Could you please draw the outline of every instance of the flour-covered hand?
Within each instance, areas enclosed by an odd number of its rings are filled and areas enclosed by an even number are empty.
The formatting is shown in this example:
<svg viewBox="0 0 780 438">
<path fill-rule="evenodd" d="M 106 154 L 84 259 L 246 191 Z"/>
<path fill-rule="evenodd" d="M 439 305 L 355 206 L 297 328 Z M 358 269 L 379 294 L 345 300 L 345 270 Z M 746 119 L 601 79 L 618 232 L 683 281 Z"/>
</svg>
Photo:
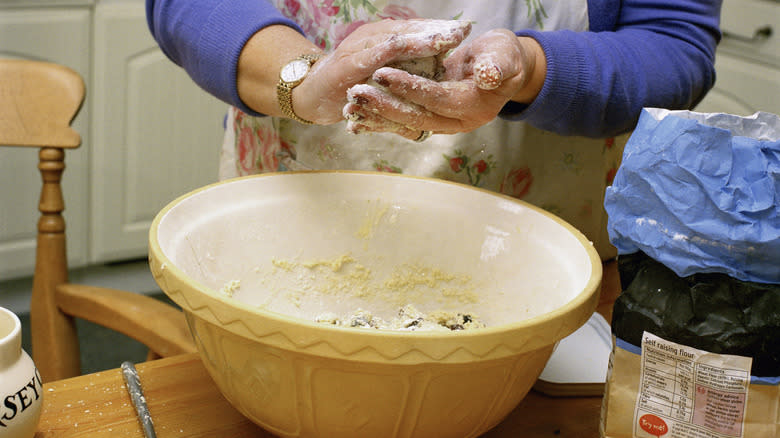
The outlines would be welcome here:
<svg viewBox="0 0 780 438">
<path fill-rule="evenodd" d="M 377 70 L 371 78 L 381 87 L 376 91 L 361 85 L 349 91 L 349 102 L 344 108 L 343 112 L 348 121 L 348 130 L 355 132 L 368 132 L 387 131 L 396 133 L 410 139 L 417 139 L 422 131 L 449 134 L 471 131 L 493 120 L 506 103 L 511 100 L 528 103 L 534 99 L 543 85 L 546 68 L 543 51 L 535 40 L 528 38 L 519 38 L 510 30 L 496 29 L 482 35 L 471 42 L 457 48 L 443 60 L 444 73 L 441 79 L 437 81 L 414 75 L 399 69 L 385 67 Z"/>
<path fill-rule="evenodd" d="M 360 26 L 343 40 L 334 51 L 326 55 L 315 63 L 310 73 L 293 94 L 294 106 L 298 115 L 321 124 L 334 123 L 343 120 L 342 110 L 347 101 L 347 90 L 354 85 L 367 82 L 376 70 L 386 65 L 417 59 L 441 56 L 460 44 L 469 34 L 472 25 L 467 21 L 414 19 L 416 20 L 385 20 Z"/>
</svg>

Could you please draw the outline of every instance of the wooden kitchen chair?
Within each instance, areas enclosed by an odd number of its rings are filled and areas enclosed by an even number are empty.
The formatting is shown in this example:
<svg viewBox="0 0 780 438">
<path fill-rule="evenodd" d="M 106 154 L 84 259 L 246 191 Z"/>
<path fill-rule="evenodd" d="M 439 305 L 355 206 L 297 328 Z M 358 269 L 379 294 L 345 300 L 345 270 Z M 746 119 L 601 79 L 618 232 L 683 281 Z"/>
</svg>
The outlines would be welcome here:
<svg viewBox="0 0 780 438">
<path fill-rule="evenodd" d="M 0 146 L 39 147 L 39 169 L 43 182 L 39 203 L 40 217 L 37 228 L 37 241 L 30 316 L 33 358 L 45 382 L 81 375 L 78 342 L 74 318 L 82 318 L 134 338 L 150 348 L 149 359 L 196 351 L 182 312 L 156 299 L 132 292 L 68 283 L 65 222 L 61 213 L 65 209 L 60 180 L 65 167 L 64 160 L 65 150 L 80 147 L 81 136 L 69 126 L 80 109 L 85 97 L 85 85 L 79 74 L 64 66 L 38 61 L 0 59 Z"/>
</svg>

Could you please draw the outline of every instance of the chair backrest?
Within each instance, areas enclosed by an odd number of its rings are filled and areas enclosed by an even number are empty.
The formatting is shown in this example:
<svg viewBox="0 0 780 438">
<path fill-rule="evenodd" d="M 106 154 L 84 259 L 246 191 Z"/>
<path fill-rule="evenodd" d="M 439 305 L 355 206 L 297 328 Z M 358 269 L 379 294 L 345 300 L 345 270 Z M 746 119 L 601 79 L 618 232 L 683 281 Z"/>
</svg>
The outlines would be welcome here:
<svg viewBox="0 0 780 438">
<path fill-rule="evenodd" d="M 62 65 L 39 61 L 0 59 L 0 146 L 39 147 L 39 169 L 43 182 L 39 202 L 40 218 L 38 222 L 35 269 L 31 303 L 31 317 L 33 348 L 33 357 L 56 357 L 56 363 L 38 363 L 38 368 L 45 377 L 58 378 L 80 374 L 78 339 L 73 318 L 59 311 L 57 306 L 56 287 L 67 282 L 68 274 L 64 218 L 61 214 L 65 207 L 60 182 L 65 166 L 63 149 L 76 148 L 81 144 L 80 135 L 69 126 L 82 106 L 85 96 L 85 83 L 78 73 Z"/>
<path fill-rule="evenodd" d="M 85 97 L 85 85 L 80 75 L 67 67 L 52 63 L 24 60 L 0 59 L 0 145 L 67 148 L 77 148 L 81 141 L 79 134 L 69 126 L 80 109 Z"/>
<path fill-rule="evenodd" d="M 36 365 L 44 382 L 80 375 L 80 351 L 75 319 L 84 319 L 137 340 L 149 348 L 149 359 L 197 351 L 183 314 L 176 307 L 142 294 L 108 288 L 69 283 L 64 219 L 61 212 L 65 209 L 60 181 L 65 167 L 65 149 L 79 147 L 80 135 L 69 126 L 85 99 L 85 86 L 81 77 L 70 68 L 46 62 L 0 59 L 0 146 L 39 147 L 38 169 L 43 181 L 39 203 L 40 218 L 37 225 L 36 256 L 30 307 L 32 350 Z"/>
</svg>

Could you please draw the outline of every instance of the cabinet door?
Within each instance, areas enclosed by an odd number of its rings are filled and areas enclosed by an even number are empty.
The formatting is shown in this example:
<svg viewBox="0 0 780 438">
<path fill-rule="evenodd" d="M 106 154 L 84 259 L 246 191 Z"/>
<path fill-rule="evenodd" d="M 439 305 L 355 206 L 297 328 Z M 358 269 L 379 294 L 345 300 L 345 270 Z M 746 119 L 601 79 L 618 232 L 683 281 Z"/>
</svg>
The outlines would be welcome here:
<svg viewBox="0 0 780 438">
<path fill-rule="evenodd" d="M 59 63 L 69 67 L 81 74 L 87 84 L 89 80 L 90 7 L 48 8 L 20 7 L 5 9 L 0 5 L 0 57 L 42 60 Z M 0 148 L 0 280 L 30 275 L 34 269 L 36 233 L 38 217 L 38 198 L 41 186 L 41 178 L 37 168 L 38 150 L 34 148 L 5 148 Z M 86 102 L 72 125 L 82 135 L 82 145 L 79 149 L 66 151 L 65 161 L 66 169 L 63 175 L 63 186 L 66 209 L 64 214 L 68 231 L 68 247 L 70 266 L 78 266 L 86 264 L 88 257 L 88 171 L 90 142 L 89 131 L 90 102 Z"/>
<path fill-rule="evenodd" d="M 93 139 L 92 182 L 92 255 L 94 263 L 147 256 L 149 225 L 161 208 L 177 197 L 193 189 L 216 181 L 218 174 L 218 160 L 223 130 L 223 121 L 227 106 L 196 86 L 185 72 L 165 57 L 153 39 L 147 27 L 143 2 L 101 2 L 96 7 L 94 21 Z"/>
<path fill-rule="evenodd" d="M 721 51 L 717 56 L 715 65 L 717 77 L 715 86 L 695 109 L 699 112 L 720 112 L 747 116 L 759 111 L 769 112 L 780 115 L 780 68 L 769 65 L 761 64 Z"/>
<path fill-rule="evenodd" d="M 721 28 L 723 35 L 716 54 L 716 82 L 714 87 L 695 110 L 702 112 L 723 112 L 746 116 L 761 111 L 780 114 L 780 38 L 777 34 L 779 30 L 780 2 L 764 0 L 724 0 L 722 10 Z"/>
</svg>

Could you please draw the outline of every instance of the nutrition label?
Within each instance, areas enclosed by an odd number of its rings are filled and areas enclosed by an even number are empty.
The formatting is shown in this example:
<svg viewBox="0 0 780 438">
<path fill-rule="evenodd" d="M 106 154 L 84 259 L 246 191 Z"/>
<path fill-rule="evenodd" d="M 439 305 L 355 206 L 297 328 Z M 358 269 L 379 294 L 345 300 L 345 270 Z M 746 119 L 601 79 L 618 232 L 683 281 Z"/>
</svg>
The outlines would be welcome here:
<svg viewBox="0 0 780 438">
<path fill-rule="evenodd" d="M 744 418 L 752 358 L 714 354 L 664 340 L 650 333 L 644 332 L 642 344 L 640 384 L 634 419 L 634 437 L 678 438 L 723 438 L 742 437 Z"/>
</svg>

